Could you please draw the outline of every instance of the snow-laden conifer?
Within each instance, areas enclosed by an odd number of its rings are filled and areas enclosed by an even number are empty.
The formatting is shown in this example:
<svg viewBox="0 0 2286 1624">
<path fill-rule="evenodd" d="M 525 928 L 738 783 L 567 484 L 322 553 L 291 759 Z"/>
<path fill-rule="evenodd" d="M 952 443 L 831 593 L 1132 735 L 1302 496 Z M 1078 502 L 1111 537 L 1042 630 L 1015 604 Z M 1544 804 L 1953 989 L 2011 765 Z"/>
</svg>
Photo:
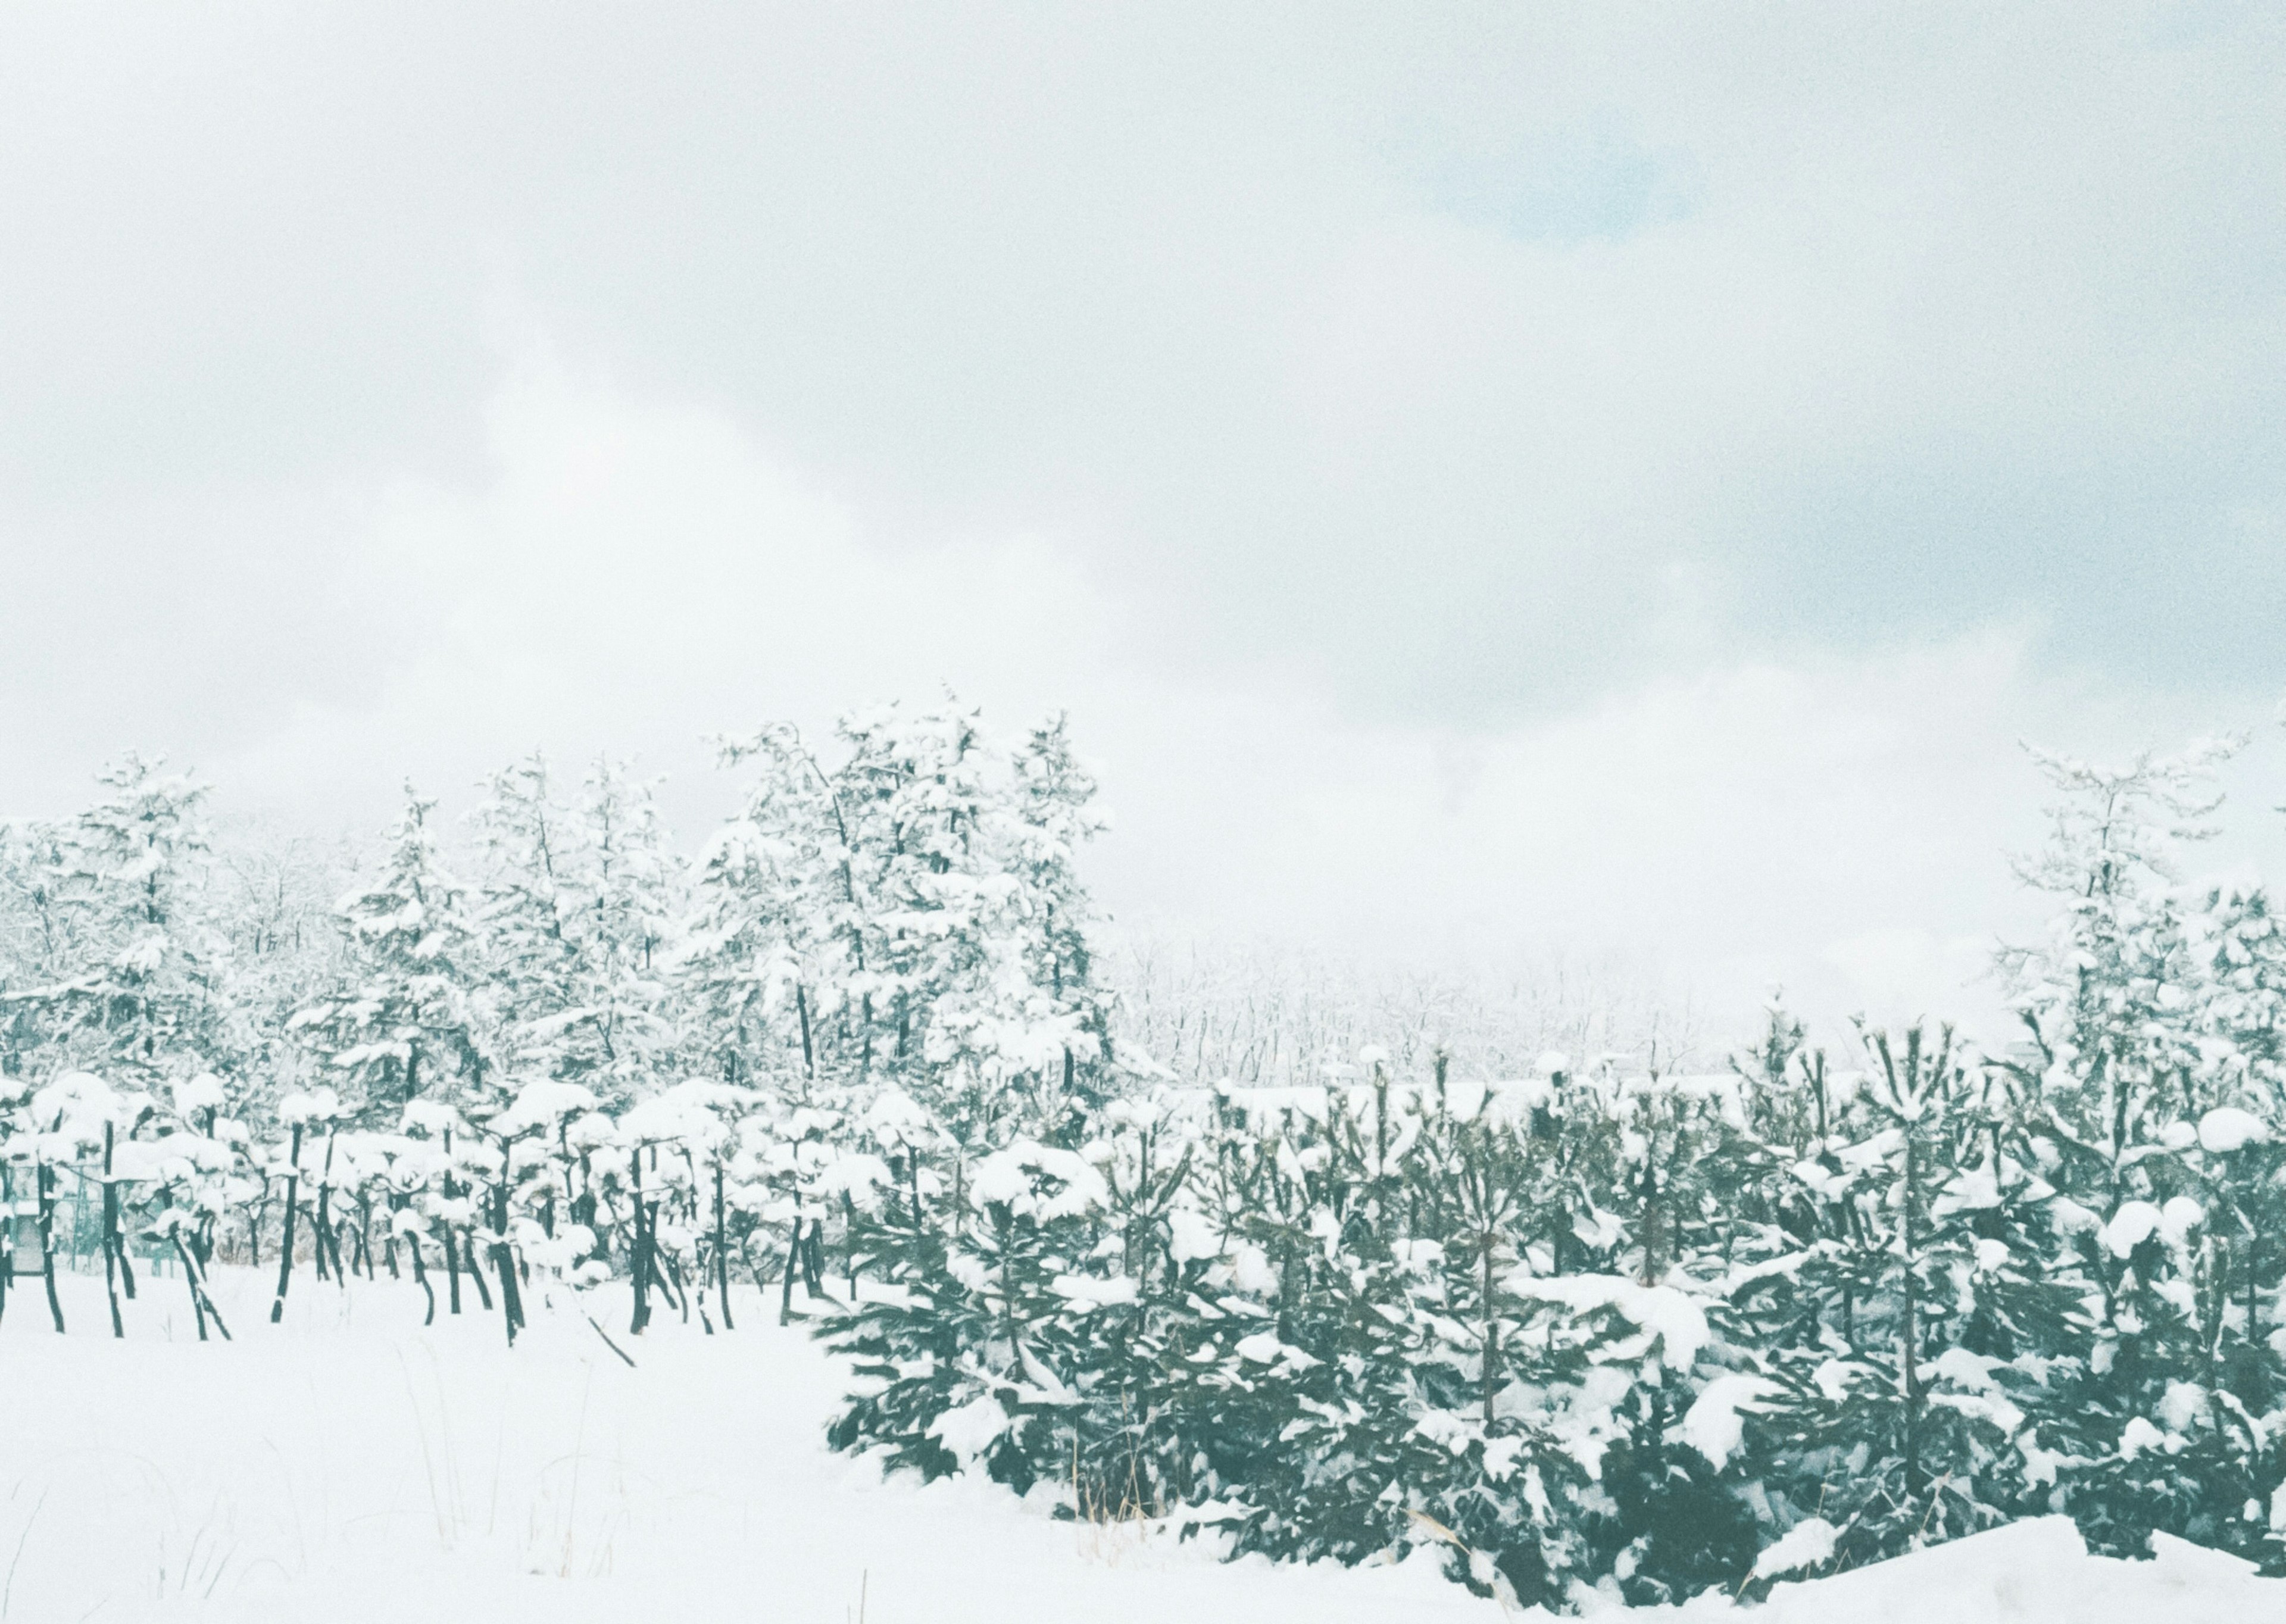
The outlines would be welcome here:
<svg viewBox="0 0 2286 1624">
<path fill-rule="evenodd" d="M 461 1088 L 483 1085 L 496 1063 L 494 1009 L 500 991 L 488 979 L 473 897 L 445 863 L 432 821 L 436 804 L 407 790 L 406 803 L 369 882 L 344 895 L 336 910 L 348 942 L 347 984 L 296 1013 L 292 1026 L 321 1055 L 331 1084 L 382 1121 L 415 1100 L 453 1098 Z"/>
</svg>

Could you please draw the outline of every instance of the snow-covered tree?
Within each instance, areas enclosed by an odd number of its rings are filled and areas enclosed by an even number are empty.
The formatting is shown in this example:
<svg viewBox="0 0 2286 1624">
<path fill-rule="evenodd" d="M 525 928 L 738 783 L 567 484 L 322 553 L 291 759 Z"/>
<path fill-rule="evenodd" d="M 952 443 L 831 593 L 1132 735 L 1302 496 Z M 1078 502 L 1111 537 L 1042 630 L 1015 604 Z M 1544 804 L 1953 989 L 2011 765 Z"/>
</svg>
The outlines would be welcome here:
<svg viewBox="0 0 2286 1624">
<path fill-rule="evenodd" d="M 556 800 L 545 759 L 536 753 L 491 777 L 485 798 L 470 815 L 484 868 L 471 900 L 476 968 L 489 993 L 487 1013 L 494 1024 L 494 1104 L 502 1103 L 521 1079 L 556 1076 L 563 1060 L 564 1033 L 585 1018 L 579 999 L 583 954 L 575 922 L 583 911 L 579 857 L 571 815 Z"/>
<path fill-rule="evenodd" d="M 1062 1109 L 1074 1112 L 1106 1100 L 1117 1086 L 1111 1074 L 1114 1000 L 1100 976 L 1093 938 L 1101 921 L 1079 870 L 1083 847 L 1109 826 L 1095 803 L 1098 782 L 1073 749 L 1067 716 L 1060 713 L 1032 731 L 1013 756 L 1018 783 L 1015 870 L 1024 887 L 1030 928 L 1026 958 L 1031 984 L 1045 992 L 1044 1011 L 1067 1030 L 1060 1046 L 1060 1076 L 1051 1080 Z"/>
<path fill-rule="evenodd" d="M 204 886 L 209 851 L 204 819 L 205 786 L 132 753 L 100 775 L 104 795 L 67 824 L 23 833 L 12 845 L 9 873 L 19 905 L 14 935 L 23 958 L 4 997 L 21 1018 L 11 1039 L 20 1068 L 89 1069 L 121 1086 L 146 1090 L 222 1062 L 232 1027 L 227 948 L 205 917 Z"/>
<path fill-rule="evenodd" d="M 603 1102 L 618 1107 L 655 1085 L 666 1058 L 695 1044 L 674 975 L 681 918 L 685 910 L 685 869 L 671 848 L 657 808 L 654 784 L 635 778 L 626 764 L 599 757 L 587 777 L 576 810 L 580 840 L 581 908 L 574 935 L 581 949 L 576 1021 L 566 1020 L 558 1040 L 564 1045 L 556 1075 L 581 1081 Z"/>
<path fill-rule="evenodd" d="M 2180 889 L 2180 850 L 2214 834 L 2214 772 L 2239 741 L 2203 742 L 2175 758 L 2140 757 L 2125 769 L 2112 769 L 2038 751 L 2034 758 L 2061 797 L 2053 808 L 2049 844 L 2017 866 L 2026 885 L 2058 901 L 2046 942 L 2004 951 L 2003 960 L 2034 1055 L 2016 1063 L 2018 1075 L 2038 1088 L 2038 1109 L 2065 1162 L 2061 1183 L 2070 1194 L 2093 1195 L 2107 1213 L 2130 1194 L 2138 1147 L 2157 1145 L 2168 1123 L 2199 1116 L 2203 976 L 2197 958 L 2192 906 Z"/>
<path fill-rule="evenodd" d="M 706 843 L 696 868 L 697 908 L 690 921 L 682 964 L 706 1037 L 707 1057 L 726 1081 L 743 1084 L 757 1078 L 787 1079 L 802 1093 L 824 1082 L 858 1079 L 869 1068 L 866 945 L 847 827 L 836 790 L 795 728 L 783 723 L 721 746 L 722 761 L 752 771 L 740 812 Z"/>
<path fill-rule="evenodd" d="M 487 981 L 480 926 L 469 889 L 445 869 L 430 822 L 435 805 L 408 790 L 406 804 L 370 881 L 343 898 L 337 911 L 348 943 L 349 984 L 295 1014 L 291 1026 L 322 1055 L 328 1072 L 359 1105 L 385 1121 L 409 1102 L 485 1084 L 493 1068 L 496 989 Z"/>
</svg>

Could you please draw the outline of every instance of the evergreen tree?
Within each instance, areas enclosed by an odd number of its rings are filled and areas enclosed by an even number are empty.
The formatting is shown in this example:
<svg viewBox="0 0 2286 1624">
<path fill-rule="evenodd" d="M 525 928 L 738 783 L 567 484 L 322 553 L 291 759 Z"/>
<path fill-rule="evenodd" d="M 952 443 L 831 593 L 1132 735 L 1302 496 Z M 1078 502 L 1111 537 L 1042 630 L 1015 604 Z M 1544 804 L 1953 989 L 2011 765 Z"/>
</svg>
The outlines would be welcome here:
<svg viewBox="0 0 2286 1624">
<path fill-rule="evenodd" d="M 576 934 L 583 911 L 580 859 L 571 816 L 555 798 L 546 761 L 536 753 L 488 779 L 486 797 L 470 815 L 483 865 L 481 886 L 469 902 L 477 974 L 489 993 L 487 1014 L 496 1025 L 497 1086 L 507 1091 L 529 1079 L 560 1077 L 564 1068 L 565 1036 L 587 1019 L 580 1000 L 584 946 Z"/>
<path fill-rule="evenodd" d="M 1827 1150 L 1799 1171 L 1834 1213 L 1826 1239 L 1807 1250 L 1797 1279 L 1819 1312 L 1816 1336 L 1775 1349 L 1766 1367 L 1783 1393 L 1755 1435 L 1787 1464 L 1776 1475 L 1795 1509 L 1837 1525 L 1842 1561 L 1867 1561 L 1989 1525 L 2015 1513 L 2038 1476 L 2038 1453 L 2023 1433 L 2027 1407 L 2044 1403 L 2053 1357 L 2069 1335 L 2076 1305 L 2052 1272 L 2051 1187 L 2004 1150 L 2007 1098 L 1979 1076 L 1947 1028 L 1932 1042 L 1919 1024 L 1896 1039 L 1878 1029 L 1861 1035 L 1870 1061 L 1849 1123 L 1867 1136 Z"/>
<path fill-rule="evenodd" d="M 683 963 L 711 1060 L 727 1082 L 744 1084 L 757 1077 L 787 1077 L 804 1092 L 824 1081 L 853 1080 L 870 1067 L 865 994 L 853 989 L 866 967 L 853 862 L 835 790 L 794 728 L 783 724 L 721 746 L 724 765 L 751 764 L 753 772 L 739 814 L 707 842 L 695 868 L 697 906 L 689 926 Z"/>
<path fill-rule="evenodd" d="M 418 1100 L 453 1098 L 460 1090 L 485 1087 L 494 1068 L 495 991 L 485 976 L 485 958 L 469 890 L 443 866 L 430 819 L 436 805 L 407 791 L 406 809 L 388 836 L 388 847 L 371 884 L 351 892 L 337 911 L 347 937 L 350 979 L 347 988 L 296 1013 L 292 1027 L 321 1054 L 328 1069 L 372 1114 L 383 1119 Z"/>
<path fill-rule="evenodd" d="M 203 786 L 131 753 L 100 776 L 103 797 L 69 824 L 18 841 L 12 878 L 30 917 L 19 916 L 18 937 L 29 975 L 5 995 L 20 1019 L 12 1038 L 20 1066 L 90 1068 L 116 1085 L 146 1091 L 224 1063 L 233 1028 L 228 948 L 205 918 L 203 888 L 209 855 Z"/>
<path fill-rule="evenodd" d="M 684 906 L 684 870 L 668 847 L 650 783 L 635 779 L 625 764 L 599 757 L 586 779 L 578 808 L 583 878 L 582 916 L 576 933 L 581 950 L 575 990 L 582 1018 L 562 1033 L 566 1051 L 556 1065 L 556 1075 L 582 1081 L 604 1104 L 623 1105 L 653 1084 L 690 1021 L 679 1004 L 671 967 L 679 950 L 677 919 Z"/>
<path fill-rule="evenodd" d="M 1096 908 L 1078 871 L 1080 849 L 1108 826 L 1094 804 L 1098 783 L 1072 750 L 1067 717 L 1060 713 L 1033 730 L 1013 759 L 1018 782 L 1016 847 L 1011 866 L 1024 887 L 1031 927 L 1025 959 L 1039 1018 L 1068 1029 L 1060 1046 L 1060 1075 L 1042 1080 L 1052 1086 L 1042 1112 L 1050 1136 L 1068 1135 L 1070 1129 L 1056 1121 L 1057 1111 L 1076 1114 L 1107 1100 L 1116 1085 L 1111 1074 L 1113 999 L 1098 977 L 1092 936 L 1099 923 Z"/>
</svg>

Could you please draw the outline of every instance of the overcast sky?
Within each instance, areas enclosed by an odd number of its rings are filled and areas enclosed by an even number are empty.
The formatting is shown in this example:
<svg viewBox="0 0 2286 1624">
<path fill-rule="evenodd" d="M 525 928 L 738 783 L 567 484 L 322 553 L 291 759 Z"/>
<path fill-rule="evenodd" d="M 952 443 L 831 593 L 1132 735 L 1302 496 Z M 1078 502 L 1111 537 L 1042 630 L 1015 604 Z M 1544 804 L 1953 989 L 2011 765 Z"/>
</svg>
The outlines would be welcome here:
<svg viewBox="0 0 2286 1624">
<path fill-rule="evenodd" d="M 2286 26 L 2274 5 L 1052 7 L 430 6 L 11 5 L 0 13 L 0 793 L 15 812 L 68 810 L 101 761 L 131 745 L 199 767 L 221 801 L 317 829 L 378 830 L 406 775 L 460 806 L 480 771 L 528 748 L 640 752 L 693 834 L 727 804 L 700 736 L 951 685 L 1007 724 L 1068 706 L 1119 821 L 1097 871 L 1120 916 L 1405 964 L 1614 956 L 1727 1019 L 1781 981 L 1822 1013 L 1990 1007 L 1965 981 L 2014 913 L 2004 848 L 2036 839 L 2040 790 L 2019 737 L 2103 755 L 2258 723 L 2228 859 L 2286 870 L 2275 726 L 2286 565 Z"/>
</svg>

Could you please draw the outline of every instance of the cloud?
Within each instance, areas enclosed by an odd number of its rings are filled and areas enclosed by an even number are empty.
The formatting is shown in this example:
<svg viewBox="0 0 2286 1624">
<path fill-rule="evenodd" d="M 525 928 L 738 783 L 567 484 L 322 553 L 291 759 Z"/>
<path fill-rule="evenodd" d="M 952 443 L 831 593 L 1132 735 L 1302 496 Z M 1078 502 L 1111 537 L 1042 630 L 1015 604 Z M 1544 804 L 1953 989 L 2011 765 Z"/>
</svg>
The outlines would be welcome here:
<svg viewBox="0 0 2286 1624">
<path fill-rule="evenodd" d="M 1530 722 L 1471 729 L 1353 716 L 1308 666 L 1173 666 L 1146 658 L 1155 610 L 1111 594 L 1051 534 L 979 533 L 916 545 L 879 535 L 852 505 L 715 409 L 641 396 L 534 357 L 502 384 L 487 415 L 487 470 L 471 485 L 403 486 L 375 508 L 361 565 L 422 606 L 383 678 L 350 698 L 317 703 L 207 764 L 227 794 L 310 820 L 379 824 L 404 774 L 462 804 L 478 774 L 538 744 L 567 761 L 599 748 L 636 752 L 671 777 L 668 807 L 689 836 L 728 808 L 732 785 L 713 771 L 701 737 L 788 715 L 821 732 L 839 710 L 887 697 L 926 701 L 949 685 L 1005 728 L 1068 707 L 1084 748 L 1100 761 L 1116 826 L 1094 864 L 1105 899 L 1131 927 L 1265 941 L 1383 967 L 1528 968 L 1558 957 L 1616 966 L 1737 1030 L 1775 984 L 1832 1023 L 1854 1012 L 1993 1018 L 1998 992 L 1975 981 L 1984 945 L 2032 918 L 2014 894 L 2005 853 L 2038 841 L 2039 786 L 2015 745 L 2019 733 L 2110 745 L 2172 719 L 2042 682 L 2019 631 L 2002 627 L 1901 652 L 1714 659 Z"/>
<path fill-rule="evenodd" d="M 206 761 L 226 787 L 320 820 L 377 821 L 406 771 L 447 796 L 522 748 L 642 750 L 696 824 L 723 804 L 698 735 L 950 683 L 1008 720 L 1068 705 L 1124 818 L 1100 865 L 1122 911 L 1415 960 L 1622 946 L 1656 974 L 1737 1006 L 1777 980 L 1837 1009 L 1928 997 L 2007 904 L 1999 847 L 2038 836 L 2020 733 L 2104 755 L 2227 721 L 2277 688 L 2270 609 L 2284 592 L 2286 225 L 2271 195 L 2286 159 L 2286 35 L 2266 11 L 2121 3 L 2053 19 L 1667 7 L 1042 12 L 560 8 L 540 31 L 505 10 L 11 15 L 0 59 L 0 674 L 14 698 L 0 806 L 63 806 L 102 754 L 132 742 Z"/>
<path fill-rule="evenodd" d="M 573 380 L 536 351 L 500 388 L 485 416 L 485 469 L 471 485 L 404 482 L 377 500 L 355 573 L 414 603 L 386 674 L 360 706 L 304 703 L 295 719 L 230 758 L 271 793 L 322 800 L 350 787 L 360 804 L 413 764 L 453 785 L 524 749 L 647 751 L 682 769 L 706 760 L 700 737 L 788 715 L 821 728 L 842 707 L 878 696 L 926 699 L 954 680 L 971 692 L 1037 697 L 1078 664 L 1100 612 L 1064 558 L 1022 535 L 889 550 L 870 535 L 851 507 L 752 442 L 720 412 L 628 397 L 594 379 Z"/>
<path fill-rule="evenodd" d="M 2030 629 L 2042 666 L 2219 692 L 2271 685 L 2265 605 L 2286 588 L 2278 524 L 2286 236 L 2270 178 L 2286 166 L 2286 39 L 2271 12 L 2118 3 L 2037 25 L 1989 15 L 1606 6 L 1589 12 L 1098 12 L 995 17 L 913 7 L 888 18 L 704 5 L 661 14 L 568 6 L 538 31 L 487 7 L 272 19 L 189 7 L 119 19 L 17 19 L 0 65 L 0 163 L 17 225 L 0 248 L 0 501 L 23 546 L 56 545 L 23 511 L 50 502 L 195 504 L 205 488 L 359 488 L 403 472 L 465 482 L 493 375 L 484 307 L 504 279 L 570 343 L 655 394 L 715 404 L 895 533 L 1052 532 L 1104 592 L 1150 605 L 1160 654 L 1189 666 L 1311 665 L 1346 713 L 1473 729 L 1544 717 L 1697 659 L 1673 635 L 1685 599 L 1714 635 L 1767 655 L 1961 636 L 1995 618 Z"/>
</svg>

